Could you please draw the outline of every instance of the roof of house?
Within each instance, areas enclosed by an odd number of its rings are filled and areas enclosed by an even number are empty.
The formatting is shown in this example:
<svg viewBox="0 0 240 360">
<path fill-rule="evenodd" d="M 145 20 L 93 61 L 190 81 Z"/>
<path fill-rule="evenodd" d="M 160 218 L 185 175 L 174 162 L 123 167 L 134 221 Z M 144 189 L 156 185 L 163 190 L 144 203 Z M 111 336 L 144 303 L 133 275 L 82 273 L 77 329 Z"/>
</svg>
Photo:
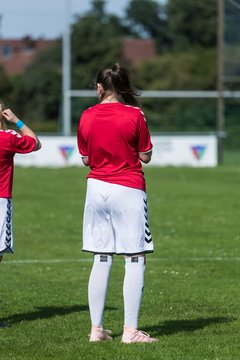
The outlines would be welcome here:
<svg viewBox="0 0 240 360">
<path fill-rule="evenodd" d="M 37 53 L 50 47 L 57 42 L 54 40 L 48 40 L 42 39 L 34 40 L 30 37 L 26 37 L 22 39 L 0 39 L 0 65 L 2 65 L 6 73 L 10 76 L 15 75 L 24 71 L 27 66 L 32 63 L 33 59 Z"/>
<path fill-rule="evenodd" d="M 56 40 L 37 39 L 37 40 L 31 38 L 27 36 L 22 39 L 0 39 L 0 65 L 2 65 L 4 69 L 9 76 L 15 75 L 24 71 L 27 66 L 32 63 L 34 58 L 39 52 L 48 48 L 52 46 L 56 43 Z M 122 52 L 125 59 L 131 63 L 134 64 L 144 60 L 149 60 L 154 59 L 157 55 L 156 51 L 155 40 L 151 39 L 145 39 L 123 38 L 122 43 Z"/>
<path fill-rule="evenodd" d="M 157 55 L 156 50 L 155 40 L 153 39 L 140 39 L 128 38 L 124 38 L 123 41 L 123 51 L 124 57 L 132 63 L 137 63 L 144 60 L 150 60 L 156 58 Z"/>
</svg>

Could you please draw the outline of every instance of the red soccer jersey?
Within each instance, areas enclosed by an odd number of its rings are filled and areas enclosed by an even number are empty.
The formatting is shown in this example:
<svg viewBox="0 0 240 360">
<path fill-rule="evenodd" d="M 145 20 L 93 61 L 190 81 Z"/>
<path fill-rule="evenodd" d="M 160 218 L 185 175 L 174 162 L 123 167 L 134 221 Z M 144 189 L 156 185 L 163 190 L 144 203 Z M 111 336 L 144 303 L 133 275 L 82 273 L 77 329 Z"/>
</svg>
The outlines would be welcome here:
<svg viewBox="0 0 240 360">
<path fill-rule="evenodd" d="M 0 198 L 12 198 L 13 172 L 13 160 L 15 153 L 28 153 L 33 151 L 36 146 L 36 142 L 34 138 L 27 136 L 23 136 L 16 132 L 12 130 L 0 130 Z"/>
<path fill-rule="evenodd" d="M 129 187 L 140 189 L 145 191 L 145 181 L 141 163 L 139 159 L 139 152 L 145 153 L 151 151 L 152 147 L 150 136 L 145 117 L 139 108 L 119 103 L 105 103 L 98 104 L 84 111 L 80 119 L 78 130 L 78 146 L 81 156 L 88 156 L 91 170 L 88 177 Z"/>
</svg>

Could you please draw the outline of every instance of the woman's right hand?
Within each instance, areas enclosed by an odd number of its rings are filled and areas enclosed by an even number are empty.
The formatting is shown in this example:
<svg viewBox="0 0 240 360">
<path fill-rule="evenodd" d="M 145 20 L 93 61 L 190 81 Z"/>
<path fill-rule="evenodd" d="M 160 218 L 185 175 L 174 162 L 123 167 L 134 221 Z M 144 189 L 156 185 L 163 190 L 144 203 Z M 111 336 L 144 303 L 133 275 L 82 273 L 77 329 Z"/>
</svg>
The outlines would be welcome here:
<svg viewBox="0 0 240 360">
<path fill-rule="evenodd" d="M 8 122 L 12 123 L 16 123 L 18 121 L 18 117 L 9 109 L 5 109 L 2 113 L 4 117 Z"/>
</svg>

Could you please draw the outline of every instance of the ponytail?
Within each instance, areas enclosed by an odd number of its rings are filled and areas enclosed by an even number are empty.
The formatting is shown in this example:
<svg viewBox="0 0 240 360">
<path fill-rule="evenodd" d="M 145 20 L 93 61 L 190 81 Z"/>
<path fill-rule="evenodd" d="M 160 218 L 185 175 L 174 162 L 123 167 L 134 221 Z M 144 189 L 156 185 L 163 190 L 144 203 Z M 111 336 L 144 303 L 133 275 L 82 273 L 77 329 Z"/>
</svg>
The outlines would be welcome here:
<svg viewBox="0 0 240 360">
<path fill-rule="evenodd" d="M 114 93 L 117 98 L 122 102 L 128 105 L 139 106 L 138 100 L 135 98 L 141 94 L 133 87 L 130 73 L 127 69 L 123 68 L 120 64 L 116 63 L 112 68 L 107 68 L 100 71 L 97 75 L 96 82 L 102 85 L 103 89 L 103 93 L 100 97 L 100 101 L 102 101 L 109 95 Z"/>
</svg>

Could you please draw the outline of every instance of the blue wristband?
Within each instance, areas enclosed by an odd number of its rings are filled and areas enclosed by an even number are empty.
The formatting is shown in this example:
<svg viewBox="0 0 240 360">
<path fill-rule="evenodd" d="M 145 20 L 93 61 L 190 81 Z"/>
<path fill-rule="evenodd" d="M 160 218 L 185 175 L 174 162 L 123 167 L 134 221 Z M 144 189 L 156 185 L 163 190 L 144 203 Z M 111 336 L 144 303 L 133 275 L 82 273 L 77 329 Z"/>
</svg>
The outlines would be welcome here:
<svg viewBox="0 0 240 360">
<path fill-rule="evenodd" d="M 24 122 L 19 119 L 16 123 L 16 125 L 19 130 L 25 125 Z"/>
</svg>

